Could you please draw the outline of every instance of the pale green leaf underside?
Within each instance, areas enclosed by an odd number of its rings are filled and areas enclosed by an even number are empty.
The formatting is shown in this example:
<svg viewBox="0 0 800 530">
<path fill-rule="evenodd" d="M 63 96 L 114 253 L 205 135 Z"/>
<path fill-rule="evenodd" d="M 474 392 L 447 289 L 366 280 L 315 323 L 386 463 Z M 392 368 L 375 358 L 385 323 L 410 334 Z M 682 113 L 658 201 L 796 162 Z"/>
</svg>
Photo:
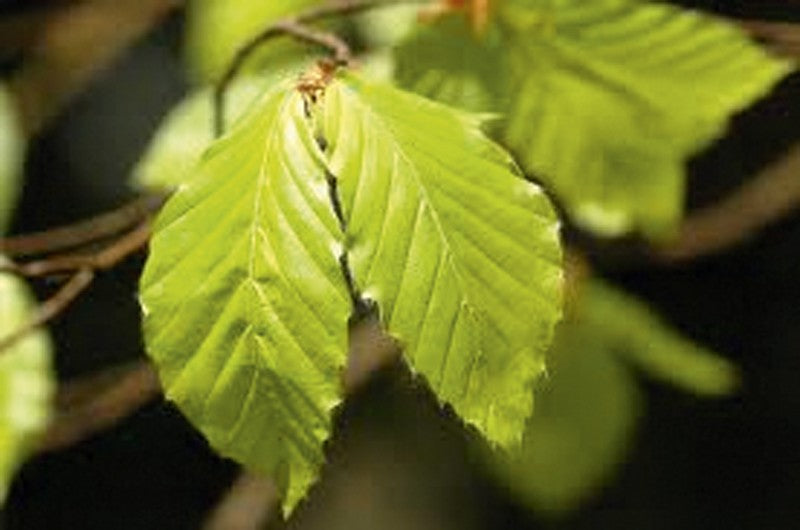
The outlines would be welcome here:
<svg viewBox="0 0 800 530">
<path fill-rule="evenodd" d="M 350 303 L 337 261 L 337 248 L 341 246 L 341 233 L 328 201 L 325 173 L 305 119 L 301 97 L 285 85 L 265 95 L 236 127 L 207 151 L 192 180 L 169 200 L 157 221 L 149 258 L 140 284 L 147 348 L 157 365 L 165 392 L 220 452 L 273 477 L 284 496 L 284 509 L 290 510 L 316 478 L 323 460 L 322 447 L 331 430 L 331 411 L 340 401 L 340 372 L 345 363 Z"/>
<path fill-rule="evenodd" d="M 591 2 L 568 0 L 553 3 L 540 0 L 518 0 L 502 3 L 496 24 L 478 44 L 486 51 L 498 48 L 494 35 L 499 31 L 509 58 L 505 64 L 499 62 L 493 75 L 476 68 L 469 84 L 483 82 L 488 87 L 508 84 L 508 95 L 496 100 L 495 106 L 508 116 L 502 135 L 527 170 L 534 173 L 553 189 L 576 222 L 599 233 L 612 236 L 638 229 L 654 237 L 664 237 L 674 229 L 682 213 L 686 158 L 701 149 L 722 132 L 729 116 L 765 93 L 792 68 L 790 64 L 770 58 L 733 26 L 711 17 L 672 6 L 634 1 L 606 0 Z M 398 71 L 401 82 L 436 98 L 443 89 L 407 72 L 424 69 L 426 63 L 433 60 L 433 71 L 446 80 L 447 55 L 476 47 L 476 39 L 440 23 L 438 43 L 427 30 L 407 45 L 418 50 L 405 61 L 400 53 Z M 465 78 L 463 66 L 454 66 L 450 80 Z M 429 52 L 423 54 L 418 47 L 426 41 Z M 411 61 L 418 63 L 414 68 L 402 65 Z M 459 90 L 445 85 L 450 94 Z M 452 100 L 445 91 L 441 97 Z"/>
<path fill-rule="evenodd" d="M 339 181 L 348 229 L 348 249 L 355 279 L 364 296 L 377 301 L 385 328 L 400 341 L 412 368 L 423 375 L 439 398 L 453 406 L 456 412 L 493 442 L 507 447 L 519 441 L 524 423 L 531 411 L 533 383 L 543 370 L 543 355 L 560 314 L 562 275 L 557 221 L 547 198 L 538 187 L 519 177 L 510 158 L 479 131 L 477 118 L 393 88 L 348 77 L 327 89 L 323 132 L 329 144 L 330 168 Z"/>
<path fill-rule="evenodd" d="M 6 232 L 21 186 L 20 178 L 22 173 L 25 144 L 12 97 L 2 85 L 0 85 L 0 236 Z"/>
<path fill-rule="evenodd" d="M 527 424 L 522 448 L 500 462 L 499 471 L 521 498 L 543 513 L 554 516 L 571 511 L 590 498 L 610 479 L 629 448 L 641 408 L 641 395 L 634 377 L 614 356 L 601 336 L 573 321 L 559 327 L 552 350 L 548 353 L 548 376 L 536 391 L 536 411 Z"/>
<path fill-rule="evenodd" d="M 55 387 L 55 380 L 51 364 L 51 344 L 45 331 L 36 331 L 18 342 L 9 350 L 0 354 L 0 504 L 4 501 L 13 475 L 34 447 L 38 435 L 44 430 L 51 415 L 52 399 Z M 34 307 L 33 299 L 22 282 L 9 274 L 0 274 L 0 339 L 15 331 L 30 317 Z"/>
<path fill-rule="evenodd" d="M 280 19 L 300 12 L 312 6 L 320 4 L 323 0 L 193 0 L 187 8 L 186 48 L 188 63 L 193 74 L 198 78 L 205 81 L 211 81 L 217 78 L 230 62 L 239 48 L 266 27 Z M 252 62 L 261 65 L 268 64 L 272 70 L 295 61 L 300 53 L 307 49 L 290 42 L 279 42 L 266 46 L 256 54 Z"/>
<path fill-rule="evenodd" d="M 597 281 L 585 285 L 580 318 L 585 325 L 602 331 L 609 343 L 613 343 L 615 351 L 621 358 L 640 369 L 649 376 L 699 395 L 720 396 L 732 393 L 738 385 L 738 373 L 735 367 L 725 359 L 691 341 L 666 324 L 645 304 L 633 297 Z"/>
<path fill-rule="evenodd" d="M 157 129 L 144 154 L 135 167 L 132 176 L 132 184 L 137 187 L 152 190 L 174 189 L 194 175 L 193 169 L 204 151 L 214 141 L 213 120 L 213 91 L 210 87 L 194 91 L 177 105 L 164 119 Z M 239 119 L 253 101 L 266 90 L 268 86 L 274 85 L 278 76 L 274 75 L 258 76 L 246 76 L 238 78 L 232 83 L 226 93 L 225 106 L 226 112 L 225 121 L 228 127 Z"/>
</svg>

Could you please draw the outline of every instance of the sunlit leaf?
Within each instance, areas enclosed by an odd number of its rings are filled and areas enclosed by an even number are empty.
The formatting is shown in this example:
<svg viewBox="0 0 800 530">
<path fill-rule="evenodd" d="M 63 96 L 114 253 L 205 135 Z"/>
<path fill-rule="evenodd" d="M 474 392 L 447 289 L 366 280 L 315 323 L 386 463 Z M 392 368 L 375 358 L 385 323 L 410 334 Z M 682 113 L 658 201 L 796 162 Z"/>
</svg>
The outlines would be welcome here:
<svg viewBox="0 0 800 530">
<path fill-rule="evenodd" d="M 420 33 L 398 53 L 398 77 L 404 85 L 452 103 L 458 90 L 475 92 L 482 82 L 487 93 L 498 84 L 509 89 L 491 105 L 508 116 L 500 136 L 519 156 L 522 165 L 552 188 L 576 222 L 603 235 L 615 235 L 638 229 L 653 237 L 666 237 L 674 230 L 683 210 L 686 159 L 723 132 L 729 116 L 761 96 L 792 68 L 788 63 L 769 58 L 732 25 L 715 18 L 668 5 L 626 0 L 578 1 L 511 0 L 497 6 L 492 25 L 483 36 L 468 32 L 465 21 L 444 21 Z M 506 55 L 505 61 L 482 61 L 478 58 L 500 48 Z M 425 81 L 425 76 L 443 79 L 440 83 Z M 466 97 L 461 104 L 475 108 Z M 452 27 L 461 22 L 461 31 Z M 486 72 L 488 63 L 495 72 Z M 461 80 L 461 88 L 452 86 Z"/>
<path fill-rule="evenodd" d="M 16 110 L 11 95 L 0 84 L 0 234 L 6 233 L 20 189 L 25 144 L 22 132 L 19 125 Z"/>
<path fill-rule="evenodd" d="M 37 331 L 28 335 L 5 351 L 0 352 L 0 503 L 4 502 L 13 475 L 34 447 L 37 439 L 46 426 L 51 414 L 52 400 L 55 384 L 51 363 L 51 344 L 45 331 Z M 30 318 L 34 307 L 33 299 L 23 283 L 13 276 L 0 273 L 0 340 L 14 332 Z"/>
<path fill-rule="evenodd" d="M 284 510 L 290 510 L 315 480 L 323 460 L 322 445 L 331 431 L 331 410 L 341 402 L 340 377 L 347 351 L 347 325 L 351 304 L 336 256 L 343 237 L 329 203 L 325 172 L 305 116 L 301 95 L 283 85 L 264 96 L 234 128 L 206 152 L 193 178 L 170 199 L 158 219 L 148 261 L 140 284 L 147 349 L 156 363 L 166 393 L 220 452 L 273 477 L 284 497 Z"/>
<path fill-rule="evenodd" d="M 372 84 L 351 76 L 329 87 L 325 98 L 323 133 L 327 141 L 331 172 L 339 179 L 347 224 L 348 246 L 355 279 L 365 296 L 377 301 L 385 328 L 400 341 L 412 369 L 423 375 L 438 396 L 494 443 L 509 446 L 519 441 L 524 423 L 532 410 L 531 388 L 543 369 L 543 355 L 560 314 L 562 275 L 557 221 L 547 198 L 538 187 L 521 178 L 509 156 L 480 132 L 478 118 L 382 84 Z"/>
<path fill-rule="evenodd" d="M 187 8 L 186 48 L 189 65 L 192 72 L 198 79 L 208 81 L 216 79 L 233 58 L 237 50 L 253 37 L 269 25 L 287 16 L 296 14 L 312 6 L 322 4 L 322 0 L 192 0 Z M 310 50 L 306 47 L 284 41 L 265 45 L 254 58 L 251 64 L 268 65 L 271 70 L 280 70 L 282 66 L 288 66 Z"/>
<path fill-rule="evenodd" d="M 135 186 L 151 190 L 173 189 L 193 176 L 192 170 L 205 150 L 213 142 L 213 91 L 210 87 L 193 92 L 183 100 L 168 114 L 160 125 L 143 156 L 133 171 L 132 181 Z M 226 93 L 225 104 L 225 122 L 228 127 L 237 121 L 249 105 L 277 81 L 277 76 L 243 76 L 235 80 Z"/>
</svg>

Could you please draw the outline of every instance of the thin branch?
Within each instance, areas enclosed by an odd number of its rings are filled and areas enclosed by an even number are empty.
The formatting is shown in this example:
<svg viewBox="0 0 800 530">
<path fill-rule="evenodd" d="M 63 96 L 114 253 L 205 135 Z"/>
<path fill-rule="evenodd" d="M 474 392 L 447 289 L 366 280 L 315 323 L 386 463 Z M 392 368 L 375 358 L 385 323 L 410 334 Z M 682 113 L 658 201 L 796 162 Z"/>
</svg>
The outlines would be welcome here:
<svg viewBox="0 0 800 530">
<path fill-rule="evenodd" d="M 308 24 L 330 18 L 350 15 L 378 8 L 402 4 L 423 4 L 427 0 L 340 0 L 330 2 L 310 9 L 294 16 L 283 19 L 265 28 L 239 48 L 214 88 L 214 130 L 217 137 L 224 131 L 225 95 L 230 84 L 250 56 L 261 46 L 272 39 L 282 36 L 291 36 L 302 41 L 318 45 L 331 51 L 334 61 L 340 64 L 349 63 L 352 54 L 346 42 L 333 33 L 317 31 L 309 28 Z"/>
<path fill-rule="evenodd" d="M 203 526 L 203 530 L 257 530 L 264 527 L 278 513 L 279 501 L 278 490 L 270 479 L 244 470 L 235 481 L 229 490 L 215 508 Z"/>
<path fill-rule="evenodd" d="M 146 245 L 151 235 L 151 226 L 148 220 L 120 238 L 111 245 L 94 255 L 88 256 L 63 256 L 28 264 L 7 266 L 7 270 L 22 274 L 29 273 L 33 276 L 49 275 L 57 272 L 76 271 L 54 296 L 43 303 L 32 318 L 12 334 L 0 340 L 0 354 L 9 350 L 11 346 L 31 332 L 58 316 L 70 304 L 91 284 L 97 271 L 109 269 Z M 0 272 L 6 266 L 0 265 Z"/>
<path fill-rule="evenodd" d="M 800 58 L 800 23 L 793 22 L 753 20 L 738 20 L 738 25 L 753 37 L 759 40 L 774 52 L 780 55 L 789 57 Z"/>
<path fill-rule="evenodd" d="M 762 228 L 800 207 L 800 144 L 796 144 L 789 152 L 720 202 L 692 214 L 685 221 L 676 240 L 665 246 L 654 250 L 653 255 L 659 260 L 665 262 L 678 262 L 714 253 L 741 243 L 751 238 Z"/>
<path fill-rule="evenodd" d="M 55 451 L 74 444 L 113 426 L 159 394 L 160 388 L 158 378 L 153 368 L 149 363 L 142 361 L 133 366 L 122 369 L 115 367 L 109 371 L 68 383 L 60 390 L 57 399 L 61 408 L 37 447 L 42 451 Z"/>
<path fill-rule="evenodd" d="M 94 270 L 106 270 L 112 267 L 128 256 L 134 253 L 146 245 L 151 235 L 150 221 L 146 221 L 125 235 L 109 246 L 94 254 L 71 254 L 53 257 L 22 264 L 13 264 L 5 266 L 0 265 L 0 272 L 10 272 L 27 277 L 39 277 L 72 271 L 83 268 L 88 268 Z"/>
<path fill-rule="evenodd" d="M 0 340 L 0 354 L 9 351 L 12 345 L 57 316 L 90 285 L 95 275 L 94 271 L 88 268 L 83 268 L 76 272 L 52 297 L 41 304 L 32 318 L 17 330 Z"/>
<path fill-rule="evenodd" d="M 19 236 L 0 239 L 0 254 L 11 256 L 22 256 L 54 252 L 87 244 L 117 234 L 158 211 L 165 201 L 166 196 L 153 194 L 140 197 L 113 211 L 69 225 L 41 232 Z"/>
</svg>

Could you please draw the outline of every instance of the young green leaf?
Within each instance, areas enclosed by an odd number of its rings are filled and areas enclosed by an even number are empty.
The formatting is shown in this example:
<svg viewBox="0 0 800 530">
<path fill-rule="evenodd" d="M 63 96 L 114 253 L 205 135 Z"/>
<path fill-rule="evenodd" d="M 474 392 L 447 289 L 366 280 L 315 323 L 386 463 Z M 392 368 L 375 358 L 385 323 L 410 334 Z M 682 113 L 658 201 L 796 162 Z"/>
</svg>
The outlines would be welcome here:
<svg viewBox="0 0 800 530">
<path fill-rule="evenodd" d="M 21 185 L 20 178 L 22 173 L 25 144 L 11 96 L 0 84 L 0 234 L 6 233 Z"/>
<path fill-rule="evenodd" d="M 37 438 L 45 428 L 50 417 L 55 383 L 51 362 L 51 345 L 46 332 L 40 330 L 32 333 L 13 345 L 10 350 L 0 352 L 0 503 L 4 502 L 13 475 L 34 447 Z M 0 274 L 0 340 L 15 331 L 29 319 L 34 307 L 32 298 L 25 286 L 20 280 L 8 274 Z"/>
<path fill-rule="evenodd" d="M 178 104 L 163 120 L 142 157 L 133 170 L 132 182 L 134 186 L 150 190 L 159 190 L 172 189 L 189 180 L 195 174 L 192 170 L 200 159 L 202 154 L 214 140 L 213 121 L 213 92 L 211 88 L 203 88 L 193 92 Z M 258 99 L 265 89 L 276 82 L 277 75 L 247 76 L 237 78 L 230 86 L 226 94 L 225 121 L 228 125 L 235 123 L 253 101 Z"/>
<path fill-rule="evenodd" d="M 666 325 L 651 309 L 640 301 L 597 280 L 584 285 L 585 292 L 582 298 L 581 318 L 585 325 L 602 331 L 608 341 L 613 344 L 616 353 L 652 377 L 699 395 L 722 396 L 732 393 L 738 385 L 737 369 L 727 360 L 697 345 Z"/>
<path fill-rule="evenodd" d="M 141 282 L 141 302 L 145 316 L 144 329 L 148 353 L 155 361 L 166 393 L 220 452 L 273 477 L 284 496 L 284 509 L 290 511 L 316 477 L 323 460 L 322 445 L 331 431 L 331 412 L 341 401 L 340 376 L 347 353 L 347 325 L 351 304 L 337 258 L 343 237 L 329 202 L 325 171 L 304 114 L 302 96 L 283 85 L 264 96 L 234 128 L 208 150 L 196 169 L 197 174 L 168 201 L 158 219 L 148 261 Z"/>
<path fill-rule="evenodd" d="M 494 443 L 509 447 L 520 440 L 524 422 L 532 410 L 531 386 L 543 370 L 543 353 L 551 341 L 553 328 L 560 315 L 562 275 L 558 225 L 550 203 L 539 188 L 521 178 L 509 156 L 480 132 L 478 118 L 385 85 L 371 84 L 351 75 L 329 86 L 325 97 L 322 133 L 328 143 L 329 168 L 339 181 L 347 225 L 348 249 L 355 279 L 365 296 L 377 301 L 386 330 L 399 340 L 413 369 L 425 377 L 437 395 Z"/>
<path fill-rule="evenodd" d="M 293 15 L 310 7 L 321 4 L 323 0 L 193 0 L 187 8 L 186 50 L 188 62 L 192 72 L 198 80 L 211 81 L 217 78 L 230 62 L 239 48 L 266 27 L 282 18 Z M 271 45 L 259 52 L 253 62 L 261 65 L 268 64 L 271 69 L 279 69 L 296 61 L 307 49 L 292 43 L 281 42 Z"/>
<path fill-rule="evenodd" d="M 674 229 L 683 210 L 684 161 L 721 133 L 729 116 L 765 93 L 792 68 L 790 64 L 769 58 L 734 26 L 715 18 L 672 6 L 629 0 L 565 1 L 554 3 L 541 0 L 510 0 L 497 6 L 494 23 L 483 36 L 471 35 L 444 22 L 414 38 L 398 56 L 399 81 L 430 96 L 452 101 L 453 86 L 426 83 L 420 72 L 432 71 L 445 80 L 469 79 L 469 84 L 508 85 L 507 95 L 497 99 L 493 105 L 508 116 L 500 136 L 518 154 L 524 167 L 550 185 L 576 222 L 599 233 L 613 236 L 637 229 L 653 237 L 668 236 Z M 478 46 L 486 51 L 502 48 L 507 56 L 492 76 L 473 65 L 474 75 L 468 78 L 463 72 L 472 52 L 453 62 L 452 57 Z"/>
</svg>

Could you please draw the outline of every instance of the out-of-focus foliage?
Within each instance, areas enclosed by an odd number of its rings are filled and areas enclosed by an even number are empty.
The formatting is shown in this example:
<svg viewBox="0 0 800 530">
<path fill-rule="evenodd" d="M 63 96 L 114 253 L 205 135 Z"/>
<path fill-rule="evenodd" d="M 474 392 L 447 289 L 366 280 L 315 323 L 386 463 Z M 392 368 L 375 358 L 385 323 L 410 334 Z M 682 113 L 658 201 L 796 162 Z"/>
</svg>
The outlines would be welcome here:
<svg viewBox="0 0 800 530">
<path fill-rule="evenodd" d="M 506 118 L 498 135 L 517 153 L 525 169 L 540 178 L 553 190 L 577 224 L 609 237 L 638 229 L 652 237 L 670 236 L 683 212 L 684 161 L 720 134 L 729 116 L 762 95 L 792 69 L 789 63 L 770 58 L 733 26 L 718 19 L 672 6 L 631 0 L 564 1 L 510 0 L 495 5 L 491 26 L 478 35 L 471 31 L 464 20 L 445 20 L 421 29 L 397 50 L 398 80 L 406 87 L 466 108 L 497 111 Z"/>
<path fill-rule="evenodd" d="M 553 347 L 548 356 L 548 377 L 536 392 L 536 412 L 528 422 L 522 449 L 502 462 L 501 471 L 521 497 L 540 510 L 555 515 L 575 508 L 606 483 L 623 459 L 632 439 L 637 419 L 644 405 L 632 367 L 639 368 L 646 374 L 700 395 L 727 395 L 735 389 L 737 379 L 735 370 L 730 363 L 686 339 L 667 326 L 645 305 L 633 298 L 594 279 L 583 285 L 571 316 L 559 327 Z"/>
<path fill-rule="evenodd" d="M 11 96 L 4 87 L 0 84 L 0 234 L 4 234 L 8 227 L 21 184 L 20 180 L 23 166 L 25 143 L 18 121 L 16 110 Z"/>
<path fill-rule="evenodd" d="M 579 321 L 583 327 L 601 331 L 621 359 L 639 369 L 649 376 L 698 395 L 721 396 L 730 394 L 738 386 L 738 372 L 729 362 L 686 338 L 664 323 L 649 307 L 623 292 L 595 280 L 584 286 L 584 293 L 581 300 Z"/>
<path fill-rule="evenodd" d="M 55 384 L 51 363 L 51 344 L 45 331 L 37 331 L 28 335 L 7 350 L 0 352 L 0 504 L 4 501 L 13 475 L 35 446 L 37 437 L 46 426 L 51 414 L 52 400 Z M 0 340 L 14 332 L 30 318 L 34 307 L 34 302 L 24 283 L 10 274 L 0 273 Z"/>
<path fill-rule="evenodd" d="M 560 313 L 562 271 L 557 219 L 542 189 L 520 177 L 510 157 L 480 132 L 478 118 L 391 87 L 347 76 L 344 82 L 327 88 L 322 135 L 327 139 L 331 171 L 340 182 L 354 277 L 366 296 L 377 301 L 384 327 L 401 342 L 412 369 L 423 375 L 437 395 L 492 442 L 510 447 L 520 440 L 524 422 L 531 412 L 531 388 L 543 369 L 544 356 Z"/>
<path fill-rule="evenodd" d="M 132 184 L 137 187 L 152 190 L 174 189 L 195 174 L 191 171 L 200 159 L 203 153 L 214 139 L 213 124 L 213 91 L 210 87 L 193 91 L 167 115 L 157 129 L 144 154 L 140 159 L 133 171 Z M 230 129 L 254 101 L 276 82 L 276 76 L 244 76 L 236 79 L 225 94 L 225 122 Z"/>
<path fill-rule="evenodd" d="M 191 0 L 187 7 L 186 49 L 188 65 L 195 78 L 202 81 L 210 81 L 216 79 L 227 66 L 239 48 L 270 24 L 286 16 L 296 14 L 304 9 L 321 4 L 321 0 Z M 275 72 L 291 66 L 298 58 L 309 54 L 309 47 L 287 42 L 267 44 L 249 63 L 253 69 L 268 65 Z"/>
</svg>

